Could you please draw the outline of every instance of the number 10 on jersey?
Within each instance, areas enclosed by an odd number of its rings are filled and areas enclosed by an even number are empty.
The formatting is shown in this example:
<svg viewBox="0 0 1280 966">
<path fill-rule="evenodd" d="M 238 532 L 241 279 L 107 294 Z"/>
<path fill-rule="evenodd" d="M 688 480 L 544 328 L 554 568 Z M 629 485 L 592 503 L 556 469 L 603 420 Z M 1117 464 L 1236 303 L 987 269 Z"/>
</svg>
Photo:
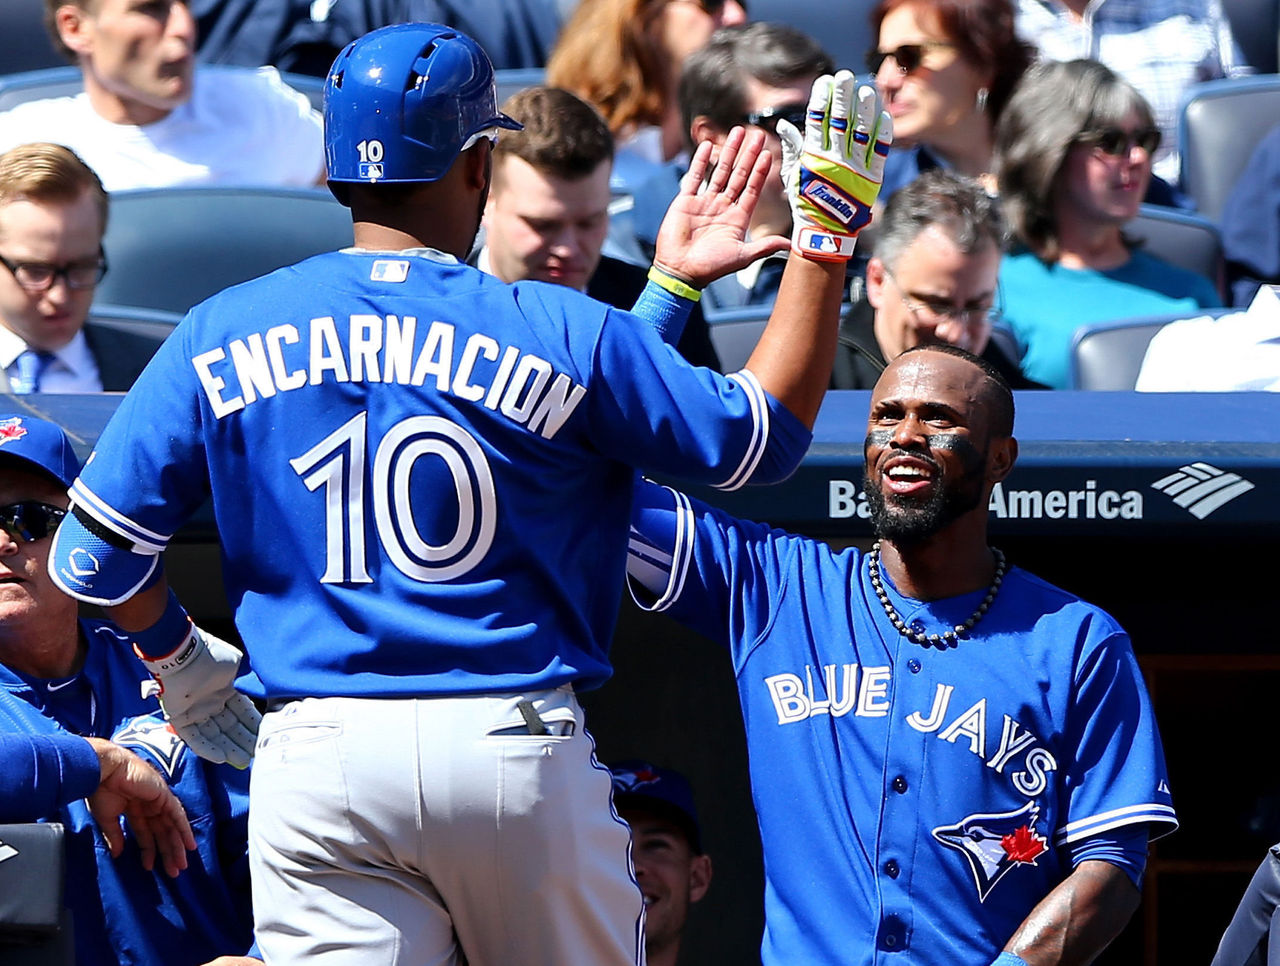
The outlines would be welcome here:
<svg viewBox="0 0 1280 966">
<path fill-rule="evenodd" d="M 377 443 L 367 488 L 368 414 L 362 411 L 289 463 L 309 491 L 323 490 L 325 513 L 325 567 L 320 579 L 323 583 L 370 583 L 366 553 L 366 515 L 371 509 L 379 543 L 393 565 L 412 580 L 438 583 L 465 575 L 482 560 L 492 545 L 497 520 L 497 499 L 490 465 L 478 441 L 466 430 L 442 417 L 421 415 L 407 418 L 393 425 Z M 426 456 L 440 461 L 447 470 L 454 489 L 431 494 L 433 502 L 456 499 L 457 523 L 455 532 L 441 545 L 427 543 L 416 523 L 409 482 L 416 462 Z"/>
</svg>

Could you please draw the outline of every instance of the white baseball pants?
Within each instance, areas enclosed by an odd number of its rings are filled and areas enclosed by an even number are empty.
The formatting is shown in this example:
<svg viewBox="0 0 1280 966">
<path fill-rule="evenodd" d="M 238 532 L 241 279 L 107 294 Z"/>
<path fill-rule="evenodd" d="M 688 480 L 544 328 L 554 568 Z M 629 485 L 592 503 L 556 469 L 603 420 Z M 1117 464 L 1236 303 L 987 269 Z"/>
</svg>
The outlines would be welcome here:
<svg viewBox="0 0 1280 966">
<path fill-rule="evenodd" d="M 643 963 L 643 901 L 631 868 L 629 830 L 612 812 L 610 774 L 594 759 L 594 747 L 574 693 L 568 688 L 524 694 L 417 699 L 307 698 L 267 714 L 262 722 L 251 782 L 249 829 L 254 909 L 259 946 L 269 966 L 454 966 L 632 966 Z"/>
</svg>

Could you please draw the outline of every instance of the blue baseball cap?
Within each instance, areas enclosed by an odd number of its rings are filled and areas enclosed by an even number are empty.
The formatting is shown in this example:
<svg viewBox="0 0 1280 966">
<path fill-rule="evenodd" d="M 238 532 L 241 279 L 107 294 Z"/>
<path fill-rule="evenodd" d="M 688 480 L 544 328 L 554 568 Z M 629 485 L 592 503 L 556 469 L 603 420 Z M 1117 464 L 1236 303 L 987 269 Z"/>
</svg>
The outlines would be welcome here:
<svg viewBox="0 0 1280 966">
<path fill-rule="evenodd" d="M 27 415 L 0 415 L 0 466 L 14 465 L 50 478 L 65 489 L 70 487 L 80 471 L 80 463 L 65 432 L 55 423 Z"/>
<path fill-rule="evenodd" d="M 613 800 L 618 811 L 630 807 L 642 808 L 671 821 L 683 830 L 694 853 L 701 855 L 700 830 L 691 786 L 687 779 L 677 771 L 657 766 L 643 760 L 627 760 L 610 765 L 613 782 Z"/>
</svg>

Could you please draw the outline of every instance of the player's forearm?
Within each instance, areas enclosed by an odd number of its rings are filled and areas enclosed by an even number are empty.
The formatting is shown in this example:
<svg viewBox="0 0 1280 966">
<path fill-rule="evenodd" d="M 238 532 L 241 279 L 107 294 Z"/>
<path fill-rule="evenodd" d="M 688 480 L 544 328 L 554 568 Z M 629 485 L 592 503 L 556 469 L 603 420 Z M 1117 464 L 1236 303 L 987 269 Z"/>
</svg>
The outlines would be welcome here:
<svg viewBox="0 0 1280 966">
<path fill-rule="evenodd" d="M 1005 951 L 1015 954 L 1030 966 L 1071 966 L 1090 963 L 1120 932 L 1128 922 L 1139 904 L 1140 893 L 1123 870 L 1107 862 L 1086 860 L 1035 907 L 1005 947 Z"/>
<path fill-rule="evenodd" d="M 162 574 L 152 585 L 140 591 L 132 597 L 116 605 L 103 608 L 111 621 L 124 630 L 131 632 L 143 631 L 155 625 L 165 613 L 169 598 L 169 591 L 166 578 Z"/>
<path fill-rule="evenodd" d="M 745 367 L 755 375 L 764 389 L 811 429 L 822 402 L 832 369 L 845 275 L 845 262 L 809 260 L 793 253 L 789 258 L 770 320 Z"/>
</svg>

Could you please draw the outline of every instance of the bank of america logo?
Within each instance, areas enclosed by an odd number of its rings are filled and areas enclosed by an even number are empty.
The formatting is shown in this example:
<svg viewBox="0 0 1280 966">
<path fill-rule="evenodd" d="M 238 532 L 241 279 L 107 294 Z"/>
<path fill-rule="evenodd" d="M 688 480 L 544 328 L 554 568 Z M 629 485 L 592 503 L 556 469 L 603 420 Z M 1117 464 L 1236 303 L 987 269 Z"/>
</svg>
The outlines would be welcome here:
<svg viewBox="0 0 1280 966">
<path fill-rule="evenodd" d="M 1182 466 L 1178 471 L 1151 484 L 1153 488 L 1172 498 L 1174 502 L 1199 519 L 1204 519 L 1222 506 L 1254 488 L 1254 484 L 1235 473 L 1224 471 L 1203 461 Z"/>
</svg>

